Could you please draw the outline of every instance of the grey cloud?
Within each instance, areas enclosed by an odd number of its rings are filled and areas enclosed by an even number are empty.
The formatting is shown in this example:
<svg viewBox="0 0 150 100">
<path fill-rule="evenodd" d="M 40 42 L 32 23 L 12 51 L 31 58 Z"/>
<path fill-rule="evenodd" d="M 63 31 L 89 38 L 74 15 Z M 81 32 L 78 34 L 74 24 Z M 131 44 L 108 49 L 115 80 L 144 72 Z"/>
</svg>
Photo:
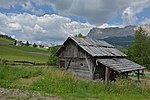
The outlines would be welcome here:
<svg viewBox="0 0 150 100">
<path fill-rule="evenodd" d="M 126 25 L 130 25 L 136 23 L 138 21 L 138 17 L 137 19 L 136 14 L 137 14 L 143 11 L 144 8 L 146 8 L 150 7 L 150 0 L 135 0 L 134 2 L 130 2 L 132 3 L 128 6 L 130 7 L 128 7 L 123 11 L 122 16 L 123 24 Z"/>
<path fill-rule="evenodd" d="M 36 9 L 38 8 L 32 6 L 32 5 L 30 1 L 25 3 L 24 3 L 21 5 L 23 10 L 32 12 L 33 13 L 37 15 L 43 15 L 44 13 L 44 11 L 40 9 Z"/>
<path fill-rule="evenodd" d="M 84 18 L 91 24 L 100 25 L 104 23 L 106 23 L 112 18 L 119 12 L 124 12 L 127 8 L 131 7 L 133 10 L 134 14 L 130 15 L 128 13 L 128 17 L 123 14 L 122 15 L 122 19 L 128 21 L 129 21 L 131 17 L 132 17 L 134 21 L 133 22 L 137 20 L 136 18 L 136 14 L 141 12 L 144 8 L 149 7 L 150 7 L 150 0 L 8 0 L 0 0 L 1 3 L 0 6 L 4 7 L 10 5 L 12 5 L 17 2 L 26 3 L 30 1 L 32 1 L 39 5 L 47 4 L 53 7 L 56 12 L 60 15 L 65 16 L 75 16 Z M 41 10 L 37 10 L 33 9 L 33 12 L 37 13 L 41 13 L 42 12 Z"/>
<path fill-rule="evenodd" d="M 122 14 L 123 24 L 126 25 L 130 25 L 135 23 L 138 19 L 135 14 L 137 13 L 132 9 L 134 8 L 129 7 L 125 9 Z"/>
<path fill-rule="evenodd" d="M 12 6 L 17 3 L 22 3 L 27 2 L 32 0 L 0 0 L 0 7 L 8 8 Z"/>
<path fill-rule="evenodd" d="M 58 12 L 59 14 L 64 15 L 72 15 L 85 18 L 89 23 L 94 24 L 100 25 L 101 24 L 105 23 L 110 19 L 116 14 L 117 14 L 118 9 L 124 9 L 128 4 L 128 0 L 127 1 L 117 0 L 69 0 L 70 1 L 67 5 L 68 0 L 62 1 L 58 0 L 51 2 L 53 6 Z M 62 4 L 67 4 L 65 6 Z M 60 3 L 62 5 L 59 5 Z M 58 3 L 59 1 L 59 4 Z"/>
<path fill-rule="evenodd" d="M 124 24 L 133 24 L 138 20 L 136 16 L 136 14 L 141 12 L 144 8 L 150 7 L 150 0 L 61 0 L 63 1 L 57 0 L 43 0 L 48 4 L 52 5 L 55 10 L 61 15 L 71 15 L 81 17 L 86 19 L 89 23 L 97 25 L 102 25 L 100 24 L 107 23 L 112 17 L 113 19 L 113 16 L 117 15 L 118 12 L 123 12 L 122 14 L 122 18 L 124 22 Z M 132 8 L 133 12 L 132 10 L 133 13 L 128 13 L 125 15 L 125 13 L 124 13 L 127 9 L 128 8 Z M 127 14 L 129 15 L 127 16 L 126 16 Z"/>
</svg>

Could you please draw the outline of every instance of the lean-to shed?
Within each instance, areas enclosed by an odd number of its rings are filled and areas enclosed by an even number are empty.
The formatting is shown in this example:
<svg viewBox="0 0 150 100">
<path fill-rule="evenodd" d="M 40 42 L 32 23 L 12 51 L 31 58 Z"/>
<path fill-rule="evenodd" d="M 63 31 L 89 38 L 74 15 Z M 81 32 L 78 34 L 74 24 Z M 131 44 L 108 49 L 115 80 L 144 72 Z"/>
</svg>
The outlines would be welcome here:
<svg viewBox="0 0 150 100">
<path fill-rule="evenodd" d="M 127 77 L 129 72 L 136 71 L 139 73 L 139 71 L 144 69 L 146 67 L 142 67 L 142 66 L 131 61 L 127 59 L 126 58 L 127 55 L 126 55 L 117 49 L 113 46 L 104 41 L 100 41 L 95 39 L 87 38 L 81 38 L 73 37 L 69 37 L 64 43 L 61 47 L 56 54 L 58 55 L 59 59 L 59 66 L 60 68 L 73 71 L 74 73 L 80 76 L 83 76 L 88 77 L 92 79 L 99 79 L 107 81 L 111 80 L 115 80 L 117 74 L 118 75 L 123 75 Z"/>
</svg>

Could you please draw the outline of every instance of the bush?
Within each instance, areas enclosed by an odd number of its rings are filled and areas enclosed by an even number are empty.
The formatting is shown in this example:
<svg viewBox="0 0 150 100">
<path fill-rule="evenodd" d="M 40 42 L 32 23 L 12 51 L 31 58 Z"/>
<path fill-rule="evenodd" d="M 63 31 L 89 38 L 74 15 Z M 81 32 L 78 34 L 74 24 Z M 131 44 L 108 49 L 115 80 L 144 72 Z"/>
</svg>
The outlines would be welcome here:
<svg viewBox="0 0 150 100">
<path fill-rule="evenodd" d="M 50 53 L 49 59 L 47 63 L 50 65 L 56 65 L 58 61 L 58 57 L 55 55 L 59 48 L 59 46 L 52 46 L 54 47 L 50 47 L 48 50 Z"/>
<path fill-rule="evenodd" d="M 47 63 L 50 65 L 56 65 L 58 61 L 58 57 L 53 55 L 50 55 L 49 59 Z"/>
</svg>

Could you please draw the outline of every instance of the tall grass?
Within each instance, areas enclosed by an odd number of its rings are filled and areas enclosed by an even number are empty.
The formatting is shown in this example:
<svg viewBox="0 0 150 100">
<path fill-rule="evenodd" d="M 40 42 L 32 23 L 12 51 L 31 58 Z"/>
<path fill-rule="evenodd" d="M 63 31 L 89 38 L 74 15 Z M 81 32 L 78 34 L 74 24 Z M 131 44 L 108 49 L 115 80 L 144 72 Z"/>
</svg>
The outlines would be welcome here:
<svg viewBox="0 0 150 100">
<path fill-rule="evenodd" d="M 28 67 L 8 67 L 10 66 L 0 64 L 0 87 L 11 87 L 11 84 L 16 80 L 20 78 L 27 78 L 34 77 L 40 75 L 42 75 L 41 69 L 40 68 Z"/>
<path fill-rule="evenodd" d="M 143 85 L 142 87 L 140 83 L 136 83 L 132 81 L 122 80 L 123 79 L 118 79 L 116 83 L 110 83 L 96 82 L 83 79 L 79 78 L 68 72 L 63 71 L 56 69 L 58 68 L 48 67 L 11 67 L 4 65 L 0 65 L 0 87 L 14 88 L 19 88 L 24 84 L 20 84 L 20 87 L 11 85 L 17 81 L 15 80 L 17 80 L 21 78 L 25 79 L 29 79 L 33 77 L 36 77 L 41 76 L 41 77 L 30 83 L 28 87 L 24 87 L 23 89 L 35 90 L 60 96 L 65 99 L 89 99 L 93 98 L 103 100 L 111 100 L 109 99 L 116 100 L 149 100 L 150 98 L 150 87 L 144 87 Z"/>
<path fill-rule="evenodd" d="M 64 97 L 65 99 L 76 98 L 80 99 L 83 98 L 97 98 L 103 100 L 103 99 L 106 100 L 110 99 L 117 100 L 119 99 L 124 100 L 130 99 L 136 100 L 140 99 L 144 100 L 148 100 L 150 92 L 150 89 L 145 88 L 141 87 L 141 85 L 131 81 L 123 80 L 118 80 L 118 82 L 116 83 L 107 83 L 109 84 L 98 82 L 88 81 L 84 81 L 79 79 L 75 76 L 65 72 L 57 70 L 56 70 L 48 72 L 51 73 L 46 75 L 42 79 L 35 81 L 32 85 L 32 89 L 34 90 L 43 91 Z"/>
</svg>

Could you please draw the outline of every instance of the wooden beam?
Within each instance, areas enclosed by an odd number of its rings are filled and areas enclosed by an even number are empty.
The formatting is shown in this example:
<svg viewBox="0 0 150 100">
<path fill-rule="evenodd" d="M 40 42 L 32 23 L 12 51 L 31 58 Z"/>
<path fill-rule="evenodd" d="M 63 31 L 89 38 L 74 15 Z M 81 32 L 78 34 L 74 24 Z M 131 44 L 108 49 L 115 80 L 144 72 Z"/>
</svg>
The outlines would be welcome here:
<svg viewBox="0 0 150 100">
<path fill-rule="evenodd" d="M 105 69 L 105 82 L 108 82 L 110 78 L 109 68 L 107 66 Z"/>
<path fill-rule="evenodd" d="M 139 74 L 139 70 L 137 70 L 138 72 L 138 76 L 137 74 L 138 78 L 138 82 L 140 79 L 139 75 L 140 76 Z"/>
<path fill-rule="evenodd" d="M 90 63 L 88 57 L 87 59 L 87 54 L 85 54 L 85 59 L 89 69 L 90 73 L 91 79 L 95 79 L 93 78 L 94 76 L 92 75 L 94 75 L 92 67 L 94 66 L 91 66 L 91 61 Z"/>
<path fill-rule="evenodd" d="M 125 76 L 126 76 L 126 79 L 128 79 L 128 71 Z"/>
<path fill-rule="evenodd" d="M 142 76 L 144 76 L 144 68 L 142 71 Z"/>
</svg>

